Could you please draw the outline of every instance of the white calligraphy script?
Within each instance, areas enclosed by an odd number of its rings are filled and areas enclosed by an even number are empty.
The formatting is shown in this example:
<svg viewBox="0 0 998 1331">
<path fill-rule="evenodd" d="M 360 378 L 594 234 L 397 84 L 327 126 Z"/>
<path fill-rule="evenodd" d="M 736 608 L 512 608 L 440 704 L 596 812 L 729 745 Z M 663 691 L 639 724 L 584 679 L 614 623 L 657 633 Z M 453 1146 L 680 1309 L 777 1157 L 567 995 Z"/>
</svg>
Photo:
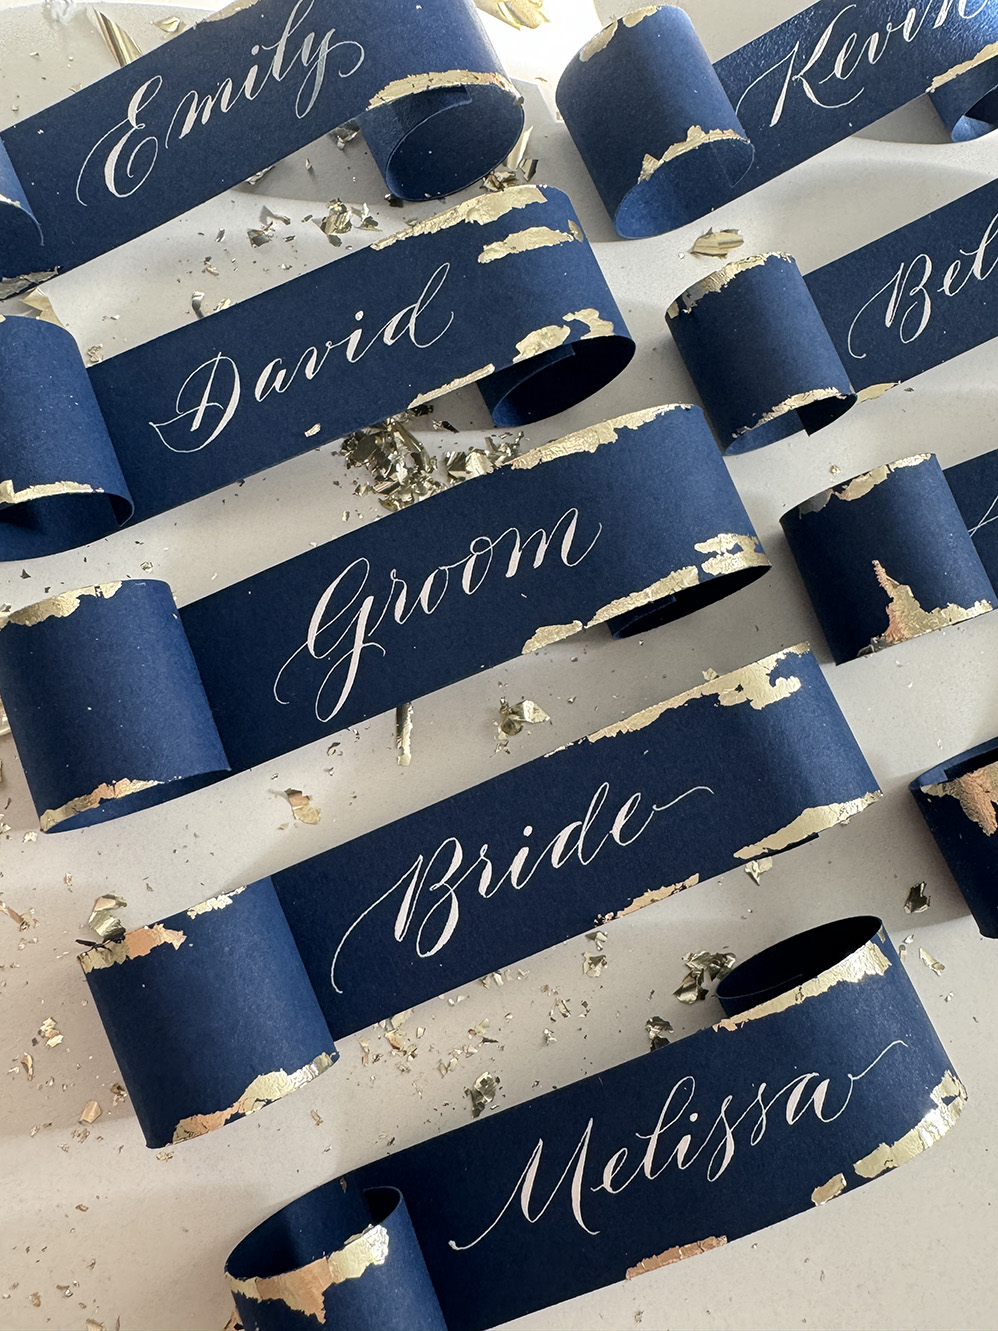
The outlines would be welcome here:
<svg viewBox="0 0 998 1331">
<path fill-rule="evenodd" d="M 614 811 L 616 800 L 603 812 L 611 793 L 609 781 L 598 785 L 582 817 L 565 823 L 540 851 L 526 843 L 515 852 L 505 869 L 495 862 L 499 856 L 485 842 L 475 854 L 467 852 L 459 837 L 446 837 L 431 854 L 419 853 L 400 878 L 352 922 L 334 951 L 330 978 L 334 992 L 341 993 L 336 974 L 341 953 L 354 931 L 364 920 L 387 901 L 395 912 L 394 939 L 402 943 L 411 932 L 417 956 L 424 959 L 441 951 L 452 938 L 459 923 L 461 892 L 470 892 L 490 901 L 505 887 L 521 891 L 540 869 L 560 870 L 573 861 L 588 868 L 610 842 L 625 848 L 637 842 L 657 816 L 697 793 L 715 794 L 709 786 L 697 785 L 663 803 L 650 802 L 639 791 L 629 795 Z M 528 824 L 522 831 L 525 839 L 534 835 L 534 827 Z M 605 832 L 600 826 L 614 812 Z"/>
<path fill-rule="evenodd" d="M 528 1224 L 536 1224 L 551 1207 L 567 1179 L 571 1220 L 589 1235 L 600 1233 L 588 1224 L 584 1204 L 586 1192 L 621 1195 L 639 1178 L 654 1181 L 671 1168 L 682 1173 L 698 1165 L 711 1185 L 723 1176 L 741 1144 L 756 1148 L 765 1138 L 771 1115 L 783 1101 L 780 1113 L 792 1128 L 811 1111 L 821 1125 L 831 1124 L 848 1110 L 856 1087 L 892 1050 L 909 1047 L 900 1038 L 889 1043 L 873 1061 L 859 1073 L 845 1073 L 845 1085 L 832 1091 L 832 1078 L 805 1071 L 776 1091 L 761 1081 L 744 1110 L 733 1109 L 734 1095 L 725 1095 L 716 1113 L 703 1114 L 697 1099 L 697 1081 L 693 1075 L 684 1076 L 670 1089 L 653 1130 L 633 1134 L 644 1145 L 637 1164 L 628 1165 L 631 1146 L 621 1146 L 608 1158 L 595 1185 L 587 1182 L 590 1146 L 596 1120 L 590 1118 L 551 1192 L 544 1201 L 534 1197 L 545 1144 L 543 1138 L 539 1139 L 510 1194 L 489 1226 L 468 1243 L 448 1242 L 455 1251 L 468 1251 L 488 1237 L 518 1201 L 521 1215 Z"/>
<path fill-rule="evenodd" d="M 277 43 L 253 45 L 250 53 L 254 60 L 244 75 L 222 78 L 212 93 L 191 89 L 178 98 L 164 90 L 164 78 L 157 74 L 137 87 L 129 99 L 124 118 L 102 135 L 88 152 L 76 180 L 76 199 L 84 206 L 89 206 L 84 195 L 92 179 L 116 198 L 126 198 L 136 193 L 150 177 L 162 152 L 188 139 L 197 130 L 255 100 L 270 83 L 280 84 L 290 78 L 294 116 L 303 121 L 314 108 L 336 53 L 340 65 L 333 67 L 340 78 L 348 78 L 359 69 L 365 58 L 364 48 L 355 40 L 334 41 L 335 27 L 318 36 L 315 30 L 301 33 L 315 0 L 296 0 Z"/>
</svg>

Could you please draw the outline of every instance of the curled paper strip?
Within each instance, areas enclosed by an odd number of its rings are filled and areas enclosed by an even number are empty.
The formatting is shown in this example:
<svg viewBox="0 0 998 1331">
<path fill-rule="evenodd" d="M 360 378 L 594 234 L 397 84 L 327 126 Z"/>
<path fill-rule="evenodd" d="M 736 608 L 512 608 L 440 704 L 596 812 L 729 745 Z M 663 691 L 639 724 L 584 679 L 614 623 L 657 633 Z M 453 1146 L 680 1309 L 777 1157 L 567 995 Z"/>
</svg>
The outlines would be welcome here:
<svg viewBox="0 0 998 1331">
<path fill-rule="evenodd" d="M 606 922 L 650 905 L 753 858 L 785 851 L 862 811 L 880 797 L 878 787 L 813 657 L 802 645 L 703 684 L 512 772 L 254 884 L 216 910 L 213 902 L 128 934 L 123 943 L 101 944 L 80 958 L 150 1147 L 215 1128 L 246 1110 L 247 1088 L 277 1067 L 286 1072 L 372 1022 Z M 275 950 L 263 959 L 267 982 L 241 964 L 246 948 L 262 945 L 261 912 L 274 916 Z M 291 946 L 297 950 L 285 996 L 279 971 Z M 192 994 L 199 1007 L 192 1034 L 184 1011 Z M 282 988 L 266 1017 L 258 1005 Z M 268 1028 L 259 1048 L 253 1033 L 258 1021 Z M 236 975 L 224 959 L 228 937 Z"/>
<path fill-rule="evenodd" d="M 685 11 L 672 5 L 651 4 L 612 22 L 583 47 L 562 75 L 556 93 L 558 107 L 620 235 L 645 238 L 680 226 L 774 178 L 927 91 L 955 141 L 977 137 L 998 125 L 998 12 L 987 0 L 956 4 L 949 0 L 867 0 L 860 6 L 821 0 L 712 66 Z"/>
<path fill-rule="evenodd" d="M 566 410 L 612 380 L 634 355 L 632 341 L 567 197 L 556 189 L 527 185 L 475 198 L 240 304 L 85 369 L 69 333 L 49 322 L 14 317 L 0 321 L 0 558 L 17 559 L 64 550 L 104 535 L 132 515 L 137 522 L 346 434 L 476 381 L 497 425 L 521 425 Z"/>
<path fill-rule="evenodd" d="M 990 531 L 990 515 L 998 506 L 998 453 L 992 453 L 943 472 L 932 453 L 903 458 L 820 492 L 782 516 L 782 527 L 836 661 L 841 663 L 978 616 L 998 607 L 998 543 Z"/>
<path fill-rule="evenodd" d="M 117 247 L 258 172 L 348 120 L 357 120 L 393 194 L 412 199 L 444 196 L 481 177 L 505 157 L 523 127 L 521 104 L 468 0 L 239 0 L 148 54 L 47 109 L 4 130 L 0 142 L 0 297 L 11 295 Z"/>
<path fill-rule="evenodd" d="M 992 182 L 882 238 L 803 277 L 791 255 L 776 253 L 753 255 L 728 263 L 681 294 L 666 313 L 668 324 L 722 446 L 736 453 L 766 445 L 802 429 L 814 434 L 862 399 L 876 397 L 902 382 L 998 336 L 998 183 Z"/>
<path fill-rule="evenodd" d="M 676 619 L 755 580 L 770 566 L 698 407 L 664 406 L 617 418 L 519 456 L 490 475 L 478 477 L 176 611 L 166 583 L 133 581 L 63 594 L 12 613 L 0 630 L 0 689 L 43 830 L 78 827 L 157 804 L 233 770 L 242 770 L 517 656 L 601 623 L 624 636 Z"/>
<path fill-rule="evenodd" d="M 998 766 L 998 742 L 997 738 L 966 751 L 916 778 L 910 786 L 913 796 L 974 916 L 982 936 L 998 939 Z"/>
<path fill-rule="evenodd" d="M 735 969 L 717 988 L 726 1016 L 714 1026 L 605 1072 L 441 1135 L 320 1187 L 264 1221 L 228 1255 L 225 1274 L 245 1331 L 302 1331 L 319 1323 L 334 1331 L 480 1331 L 553 1304 L 709 1251 L 854 1190 L 935 1145 L 956 1122 L 968 1098 L 879 921 L 867 916 L 830 923 L 779 943 Z M 398 1309 L 393 1293 L 418 1290 L 419 1304 Z M 517 1279 L 495 1279 L 496 1271 L 514 1271 Z"/>
</svg>

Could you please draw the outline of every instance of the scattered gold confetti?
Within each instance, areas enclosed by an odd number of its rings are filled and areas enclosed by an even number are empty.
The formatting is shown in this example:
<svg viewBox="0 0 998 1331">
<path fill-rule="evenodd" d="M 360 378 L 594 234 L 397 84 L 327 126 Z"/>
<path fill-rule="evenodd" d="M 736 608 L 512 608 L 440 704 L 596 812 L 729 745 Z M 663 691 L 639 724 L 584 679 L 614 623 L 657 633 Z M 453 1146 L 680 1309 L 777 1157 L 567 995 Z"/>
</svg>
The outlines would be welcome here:
<svg viewBox="0 0 998 1331">
<path fill-rule="evenodd" d="M 54 1047 L 62 1042 L 63 1036 L 59 1030 L 55 1021 L 52 1017 L 47 1017 L 43 1022 L 37 1033 L 45 1042 L 47 1046 Z"/>
<path fill-rule="evenodd" d="M 745 873 L 749 875 L 758 886 L 761 875 L 773 867 L 773 859 L 770 855 L 756 860 L 753 860 L 743 866 Z"/>
<path fill-rule="evenodd" d="M 593 978 L 598 978 L 609 961 L 608 957 L 604 952 L 599 952 L 594 954 L 586 953 L 584 957 L 584 974 Z"/>
<path fill-rule="evenodd" d="M 125 900 L 115 895 L 102 895 L 96 899 L 88 920 L 87 927 L 95 933 L 104 941 L 119 941 L 124 938 L 126 931 L 116 912 L 128 905 Z"/>
<path fill-rule="evenodd" d="M 321 820 L 321 809 L 312 804 L 310 796 L 304 794 L 299 789 L 287 788 L 284 793 L 291 807 L 295 820 L 306 824 L 315 825 Z"/>
<path fill-rule="evenodd" d="M 413 720 L 413 702 L 405 702 L 396 709 L 396 729 L 395 744 L 397 752 L 397 763 L 401 766 L 409 766 L 411 762 L 411 743 Z"/>
<path fill-rule="evenodd" d="M 497 18 L 518 30 L 523 27 L 535 29 L 548 21 L 543 11 L 543 0 L 475 0 L 476 6 L 483 12 Z"/>
<path fill-rule="evenodd" d="M 706 257 L 725 257 L 732 251 L 744 245 L 744 238 L 738 229 L 724 229 L 717 231 L 710 229 L 696 239 L 690 247 L 690 254 Z"/>
<path fill-rule="evenodd" d="M 19 931 L 25 931 L 31 927 L 31 921 L 8 905 L 4 901 L 0 900 L 0 910 L 8 916 L 18 927 Z"/>
<path fill-rule="evenodd" d="M 101 1115 L 102 1111 L 99 1103 L 95 1100 L 90 1100 L 84 1107 L 79 1116 L 79 1122 L 89 1124 L 94 1123 Z"/>
<path fill-rule="evenodd" d="M 463 481 L 478 476 L 490 474 L 502 465 L 518 455 L 522 434 L 515 436 L 510 435 L 497 439 L 492 436 L 485 436 L 485 447 L 451 452 L 445 455 L 444 468 L 449 478 L 454 481 Z M 441 424 L 446 429 L 446 423 Z"/>
<path fill-rule="evenodd" d="M 932 970 L 934 973 L 939 974 L 945 970 L 945 965 L 941 962 L 931 956 L 926 949 L 919 947 L 919 956 L 925 966 Z"/>
<path fill-rule="evenodd" d="M 116 23 L 100 11 L 93 11 L 99 31 L 112 55 L 121 68 L 140 58 L 142 53 L 128 34 Z"/>
<path fill-rule="evenodd" d="M 475 1081 L 471 1087 L 466 1088 L 465 1092 L 471 1099 L 473 1117 L 477 1118 L 494 1100 L 500 1085 L 499 1075 L 487 1072 L 480 1075 Z"/>
<path fill-rule="evenodd" d="M 701 951 L 686 954 L 683 959 L 688 969 L 688 973 L 674 995 L 682 1002 L 689 1004 L 704 1000 L 708 994 L 704 980 L 716 981 L 728 973 L 735 964 L 736 958 L 732 952 L 718 952 Z"/>
<path fill-rule="evenodd" d="M 652 1051 L 658 1049 L 670 1043 L 669 1037 L 673 1032 L 673 1027 L 671 1022 L 659 1016 L 652 1016 L 645 1022 L 645 1028 Z"/>
<path fill-rule="evenodd" d="M 923 881 L 915 885 L 909 890 L 904 905 L 905 912 L 909 914 L 921 913 L 929 909 L 932 900 L 926 891 L 926 882 Z"/>
<path fill-rule="evenodd" d="M 364 467 L 373 477 L 373 484 L 359 484 L 354 488 L 357 495 L 374 492 L 388 511 L 398 511 L 442 489 L 441 482 L 434 477 L 437 461 L 406 426 L 418 416 L 428 414 L 429 404 L 426 410 L 420 409 L 394 416 L 374 426 L 354 432 L 343 440 L 340 451 L 349 468 Z"/>
</svg>

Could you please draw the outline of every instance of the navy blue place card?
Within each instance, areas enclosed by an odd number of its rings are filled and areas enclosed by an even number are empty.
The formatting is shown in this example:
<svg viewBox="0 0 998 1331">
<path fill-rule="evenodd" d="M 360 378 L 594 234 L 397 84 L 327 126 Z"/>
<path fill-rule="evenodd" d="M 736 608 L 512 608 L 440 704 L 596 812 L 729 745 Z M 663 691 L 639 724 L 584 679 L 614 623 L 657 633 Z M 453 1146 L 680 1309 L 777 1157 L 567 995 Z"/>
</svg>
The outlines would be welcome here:
<svg viewBox="0 0 998 1331">
<path fill-rule="evenodd" d="M 233 893 L 93 948 L 80 958 L 150 1147 L 201 1135 L 278 1097 L 314 1074 L 315 1061 L 332 1058 L 335 1042 L 368 1024 L 612 920 L 668 898 L 730 868 L 792 848 L 861 812 L 880 797 L 877 785 L 810 651 L 798 646 L 710 681 L 520 768 Z M 266 919 L 265 983 L 242 959 L 262 936 Z"/>
<path fill-rule="evenodd" d="M 840 663 L 900 644 L 934 630 L 975 618 L 998 607 L 993 579 L 998 579 L 998 557 L 986 516 L 998 490 L 998 455 L 992 453 L 944 472 L 933 454 L 922 454 L 894 461 L 822 491 L 785 513 L 780 522 L 836 662 Z M 958 501 L 951 483 L 955 477 L 960 493 Z M 990 543 L 979 549 L 978 540 Z"/>
<path fill-rule="evenodd" d="M 0 299 L 107 252 L 249 177 L 347 121 L 357 120 L 391 192 L 410 200 L 445 196 L 483 176 L 505 157 L 522 131 L 523 115 L 518 92 L 504 72 L 469 0 L 238 0 L 146 55 L 47 109 L 4 130 L 0 140 Z"/>
<path fill-rule="evenodd" d="M 165 582 L 136 580 L 67 592 L 13 612 L 0 629 L 0 690 L 43 830 L 79 827 L 162 802 L 236 770 L 243 770 L 505 661 L 601 624 L 620 637 L 650 629 L 724 597 L 764 575 L 770 565 L 698 407 L 660 406 L 607 421 L 516 457 L 491 474 L 470 480 L 178 610 Z M 232 439 L 237 452 L 249 446 L 245 432 Z"/>
<path fill-rule="evenodd" d="M 736 968 L 717 988 L 726 1016 L 713 1026 L 610 1070 L 485 1117 L 328 1182 L 262 1222 L 228 1255 L 225 1274 L 245 1331 L 305 1331 L 320 1322 L 331 1331 L 480 1331 L 556 1303 L 700 1255 L 851 1192 L 916 1157 L 944 1137 L 957 1121 L 968 1098 L 879 920 L 862 917 L 832 922 L 777 944 Z"/>
<path fill-rule="evenodd" d="M 943 0 L 905 8 L 894 0 L 867 0 L 860 6 L 820 0 L 712 66 L 685 11 L 672 5 L 649 4 L 609 24 L 582 48 L 561 76 L 556 93 L 558 107 L 618 231 L 624 237 L 652 236 L 682 225 L 776 177 L 927 91 L 955 141 L 986 134 L 998 123 L 998 10 L 987 0 L 956 4 Z"/>
<path fill-rule="evenodd" d="M 873 397 L 998 335 L 998 182 L 992 182 L 803 277 L 791 255 L 779 253 L 752 255 L 726 264 L 681 294 L 666 313 L 668 324 L 722 447 L 734 452 L 748 451 L 804 430 L 812 434 L 864 399 Z"/>
<path fill-rule="evenodd" d="M 0 407 L 5 425 L 0 450 L 0 559 L 21 559 L 73 548 L 132 520 L 140 521 L 357 430 L 476 382 L 498 426 L 520 426 L 566 410 L 598 390 L 624 369 L 635 347 L 567 196 L 555 189 L 530 184 L 482 195 L 246 301 L 85 369 L 73 337 L 53 323 L 11 316 L 0 321 Z"/>
<path fill-rule="evenodd" d="M 911 792 L 973 914 L 982 935 L 989 938 L 998 938 L 998 774 L 998 739 L 994 739 L 955 756 L 917 778 L 910 785 Z"/>
</svg>

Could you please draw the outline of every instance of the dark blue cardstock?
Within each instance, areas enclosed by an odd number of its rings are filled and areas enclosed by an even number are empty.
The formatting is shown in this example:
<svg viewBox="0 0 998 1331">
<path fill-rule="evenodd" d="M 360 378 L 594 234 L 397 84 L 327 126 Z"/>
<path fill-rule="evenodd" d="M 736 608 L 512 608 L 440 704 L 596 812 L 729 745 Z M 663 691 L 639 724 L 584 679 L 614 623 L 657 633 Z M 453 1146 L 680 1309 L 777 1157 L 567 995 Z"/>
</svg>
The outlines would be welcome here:
<svg viewBox="0 0 998 1331">
<path fill-rule="evenodd" d="M 477 1331 L 710 1250 L 850 1192 L 927 1149 L 956 1123 L 967 1097 L 878 919 L 858 918 L 825 925 L 764 951 L 731 973 L 717 989 L 727 1017 L 714 1026 L 628 1063 L 442 1135 L 324 1185 L 266 1220 L 229 1255 L 225 1273 L 246 1331 L 303 1331 L 319 1320 L 333 1331 Z M 396 1307 L 393 1291 L 410 1283 L 426 1300 L 417 1307 Z"/>
<path fill-rule="evenodd" d="M 621 236 L 653 236 L 688 222 L 774 178 L 928 91 L 954 140 L 966 140 L 990 131 L 998 122 L 998 10 L 987 0 L 955 5 L 949 0 L 867 0 L 861 5 L 820 0 L 712 66 L 685 11 L 670 5 L 650 5 L 612 22 L 584 46 L 562 74 L 556 93 L 559 110 Z"/>
<path fill-rule="evenodd" d="M 229 188 L 347 121 L 358 120 L 391 191 L 408 199 L 440 197 L 467 185 L 502 161 L 521 133 L 523 116 L 518 93 L 503 71 L 470 0 L 257 0 L 220 11 L 125 67 L 4 131 L 0 145 L 0 295 L 9 296 L 114 248 Z"/>
<path fill-rule="evenodd" d="M 860 812 L 879 797 L 876 783 L 810 651 L 799 646 L 714 680 L 500 777 L 254 884 L 216 909 L 197 908 L 128 935 L 122 943 L 85 953 L 82 961 L 121 1067 L 142 1089 L 133 1098 L 147 1142 L 153 1146 L 209 1130 L 236 1116 L 252 1077 L 302 1066 L 302 1045 L 255 1047 L 251 1018 L 242 1019 L 244 975 L 229 983 L 226 965 L 209 949 L 229 938 L 237 965 L 248 937 L 257 938 L 259 911 L 275 911 L 274 938 L 293 940 L 296 950 L 290 985 L 297 995 L 306 976 L 310 990 L 286 1036 L 290 1041 L 301 1025 L 314 1042 L 314 1015 L 321 1012 L 329 1052 L 333 1041 L 395 1012 L 690 887 L 732 867 L 789 849 Z M 187 992 L 214 1015 L 194 1039 L 150 1042 L 145 1017 L 156 1032 L 168 1021 L 181 1031 Z M 280 987 L 274 956 L 267 952 L 267 992 Z M 230 1043 L 226 1054 L 210 1036 L 216 1027 Z M 275 992 L 274 1013 L 282 1013 L 291 1000 Z M 203 1085 L 197 1084 L 200 1059 L 211 1063 Z M 171 1058 L 186 1070 L 174 1077 Z"/>
</svg>

